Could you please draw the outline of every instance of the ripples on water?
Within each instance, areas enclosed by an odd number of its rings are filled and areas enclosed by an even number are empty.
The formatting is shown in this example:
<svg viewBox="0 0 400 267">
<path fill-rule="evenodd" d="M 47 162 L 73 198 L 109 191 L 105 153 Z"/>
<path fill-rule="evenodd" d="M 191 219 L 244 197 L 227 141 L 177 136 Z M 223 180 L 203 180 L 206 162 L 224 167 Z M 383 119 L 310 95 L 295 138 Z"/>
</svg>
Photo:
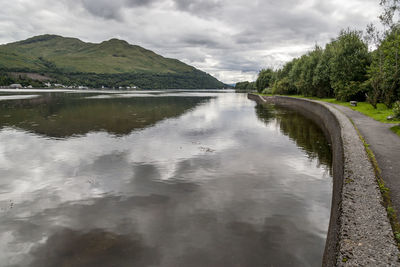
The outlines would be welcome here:
<svg viewBox="0 0 400 267">
<path fill-rule="evenodd" d="M 257 106 L 244 95 L 228 93 L 175 93 L 136 97 L 124 94 L 112 96 L 62 93 L 48 94 L 40 92 L 40 98 L 0 101 L 0 261 L 3 266 L 320 266 L 329 221 L 331 194 L 330 149 L 320 129 L 310 121 L 295 112 L 271 107 Z"/>
</svg>

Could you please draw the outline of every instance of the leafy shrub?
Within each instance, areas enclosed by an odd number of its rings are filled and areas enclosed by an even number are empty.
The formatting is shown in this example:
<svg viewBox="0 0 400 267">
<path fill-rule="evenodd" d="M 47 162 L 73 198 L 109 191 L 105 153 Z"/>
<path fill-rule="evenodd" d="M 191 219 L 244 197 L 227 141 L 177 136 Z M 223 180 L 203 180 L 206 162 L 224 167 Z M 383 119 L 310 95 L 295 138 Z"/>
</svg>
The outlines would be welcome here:
<svg viewBox="0 0 400 267">
<path fill-rule="evenodd" d="M 394 114 L 395 119 L 396 118 L 399 118 L 400 120 L 400 101 L 396 101 L 398 102 L 395 102 L 393 110 Z"/>
<path fill-rule="evenodd" d="M 265 88 L 262 92 L 262 94 L 272 94 L 272 88 Z"/>
<path fill-rule="evenodd" d="M 281 95 L 290 94 L 294 94 L 296 93 L 296 89 L 289 80 L 289 78 L 287 77 L 285 77 L 275 83 L 272 89 L 272 93 L 275 94 L 283 94 Z"/>
<path fill-rule="evenodd" d="M 350 100 L 359 101 L 364 101 L 365 99 L 365 89 L 362 83 L 358 82 L 351 81 L 347 84 L 343 84 L 341 85 L 341 89 L 336 92 L 336 97 L 338 100 L 345 101 L 352 101 Z"/>
</svg>

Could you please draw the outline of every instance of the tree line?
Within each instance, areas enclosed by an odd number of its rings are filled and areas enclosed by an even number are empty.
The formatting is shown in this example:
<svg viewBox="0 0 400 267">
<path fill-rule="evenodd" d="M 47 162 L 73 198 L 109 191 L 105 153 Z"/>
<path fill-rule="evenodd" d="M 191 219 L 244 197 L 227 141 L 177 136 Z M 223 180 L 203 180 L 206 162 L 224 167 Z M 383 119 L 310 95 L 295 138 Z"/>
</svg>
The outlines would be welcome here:
<svg viewBox="0 0 400 267">
<path fill-rule="evenodd" d="M 48 72 L 42 73 L 51 77 L 51 83 L 57 83 L 69 86 L 78 86 L 83 85 L 92 88 L 102 88 L 103 86 L 108 88 L 131 87 L 135 86 L 142 89 L 215 89 L 222 88 L 226 85 L 204 72 L 197 70 L 189 72 L 175 73 L 132 73 L 110 74 L 82 73 L 66 73 L 58 71 Z M 45 87 L 44 83 L 39 81 L 33 80 L 23 76 L 15 77 L 9 74 L 11 70 L 0 70 L 0 86 L 8 86 L 14 83 L 18 83 L 24 86 L 32 85 L 34 87 Z M 28 69 L 19 69 L 11 71 L 28 72 L 32 72 Z"/>
<path fill-rule="evenodd" d="M 380 17 L 381 22 L 384 30 L 380 30 L 372 24 L 368 26 L 365 32 L 349 29 L 342 30 L 338 36 L 323 47 L 317 45 L 309 52 L 288 62 L 280 69 L 267 68 L 260 71 L 257 80 L 253 83 L 254 87 L 248 89 L 255 89 L 259 92 L 277 94 L 296 94 L 323 98 L 328 97 L 334 97 L 339 100 L 344 101 L 354 100 L 361 101 L 367 101 L 376 108 L 378 103 L 383 103 L 391 109 L 395 103 L 400 100 L 400 77 L 399 73 L 400 53 L 400 25 L 399 20 L 400 0 L 381 0 L 381 5 L 384 10 Z M 245 83 L 238 83 L 239 87 Z"/>
</svg>

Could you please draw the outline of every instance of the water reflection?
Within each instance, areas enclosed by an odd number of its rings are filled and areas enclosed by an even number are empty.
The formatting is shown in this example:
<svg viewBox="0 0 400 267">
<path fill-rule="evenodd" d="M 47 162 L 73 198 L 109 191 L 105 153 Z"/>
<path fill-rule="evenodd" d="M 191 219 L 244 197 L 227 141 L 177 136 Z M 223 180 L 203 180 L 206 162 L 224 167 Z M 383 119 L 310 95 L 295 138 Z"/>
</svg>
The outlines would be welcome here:
<svg viewBox="0 0 400 267">
<path fill-rule="evenodd" d="M 281 132 L 295 142 L 298 147 L 302 148 L 307 155 L 312 159 L 316 159 L 326 166 L 331 166 L 332 162 L 332 157 L 331 148 L 321 128 L 309 118 L 305 117 L 300 113 L 298 111 L 286 109 L 275 106 L 267 105 L 256 105 L 256 111 L 257 115 L 260 120 L 266 123 L 270 123 L 273 119 L 277 121 Z"/>
<path fill-rule="evenodd" d="M 286 135 L 281 132 L 281 111 L 271 110 L 254 112 L 255 104 L 244 95 L 220 94 L 199 102 L 191 109 L 176 117 L 162 120 L 150 127 L 119 136 L 91 129 L 86 135 L 52 139 L 23 130 L 19 127 L 3 127 L 0 133 L 0 261 L 4 266 L 262 266 L 320 266 L 329 219 L 331 183 L 327 165 L 321 159 L 312 157 L 289 138 L 292 127 L 288 127 Z M 179 97 L 167 100 L 184 106 Z M 78 99 L 74 99 L 77 109 L 81 107 Z M 50 109 L 44 102 L 44 110 Z"/>
<path fill-rule="evenodd" d="M 52 267 L 56 266 L 73 267 L 87 267 L 110 266 L 153 266 L 159 264 L 159 255 L 156 248 L 147 247 L 141 240 L 140 236 L 136 236 L 131 233 L 128 235 L 120 235 L 99 229 L 92 230 L 89 232 L 83 232 L 75 231 L 67 228 L 61 229 L 47 240 L 45 244 L 33 250 L 34 261 L 29 265 L 33 267 Z"/>
<path fill-rule="evenodd" d="M 74 135 L 82 135 L 94 131 L 99 131 L 103 130 L 116 135 L 124 135 L 129 134 L 132 130 L 139 129 L 150 126 L 163 119 L 178 116 L 209 99 L 211 97 L 184 97 L 180 98 L 162 97 L 146 97 L 126 98 L 110 97 L 110 99 L 89 99 L 86 94 L 81 94 L 50 93 L 46 94 L 42 94 L 41 97 L 32 99 L 20 99 L 17 101 L 6 101 L 0 102 L 0 127 L 8 126 L 16 127 L 39 134 L 45 135 L 51 137 L 63 138 Z M 19 98 L 28 98 L 24 95 L 20 95 Z"/>
</svg>

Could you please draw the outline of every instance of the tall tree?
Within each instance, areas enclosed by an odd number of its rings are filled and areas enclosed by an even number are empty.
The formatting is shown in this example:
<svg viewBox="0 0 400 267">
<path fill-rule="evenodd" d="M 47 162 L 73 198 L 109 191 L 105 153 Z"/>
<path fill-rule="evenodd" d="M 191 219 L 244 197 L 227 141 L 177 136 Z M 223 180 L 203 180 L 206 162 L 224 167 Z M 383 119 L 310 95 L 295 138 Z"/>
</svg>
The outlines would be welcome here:
<svg viewBox="0 0 400 267">
<path fill-rule="evenodd" d="M 256 87 L 258 92 L 262 92 L 265 89 L 271 86 L 273 82 L 274 71 L 270 68 L 268 68 L 260 71 L 258 77 L 256 81 Z"/>
<path fill-rule="evenodd" d="M 390 32 L 380 46 L 378 50 L 383 51 L 384 59 L 383 70 L 384 68 L 384 93 L 383 91 L 384 102 L 388 107 L 392 107 L 392 105 L 400 96 L 400 85 L 399 68 L 400 40 L 400 31 L 399 27 L 393 27 Z"/>
<path fill-rule="evenodd" d="M 332 87 L 334 90 L 336 98 L 340 100 L 346 101 L 359 98 L 364 96 L 362 84 L 366 79 L 366 69 L 370 62 L 367 44 L 362 40 L 361 33 L 353 30 L 348 29 L 346 30 L 342 30 L 338 38 L 332 42 L 332 57 L 330 60 L 330 78 Z"/>
<path fill-rule="evenodd" d="M 313 85 L 316 89 L 316 96 L 319 97 L 332 97 L 334 94 L 331 86 L 330 75 L 330 61 L 332 57 L 332 53 L 333 53 L 331 44 L 327 44 L 324 50 L 323 50 L 318 63 L 315 69 L 314 75 L 313 78 Z"/>
</svg>

